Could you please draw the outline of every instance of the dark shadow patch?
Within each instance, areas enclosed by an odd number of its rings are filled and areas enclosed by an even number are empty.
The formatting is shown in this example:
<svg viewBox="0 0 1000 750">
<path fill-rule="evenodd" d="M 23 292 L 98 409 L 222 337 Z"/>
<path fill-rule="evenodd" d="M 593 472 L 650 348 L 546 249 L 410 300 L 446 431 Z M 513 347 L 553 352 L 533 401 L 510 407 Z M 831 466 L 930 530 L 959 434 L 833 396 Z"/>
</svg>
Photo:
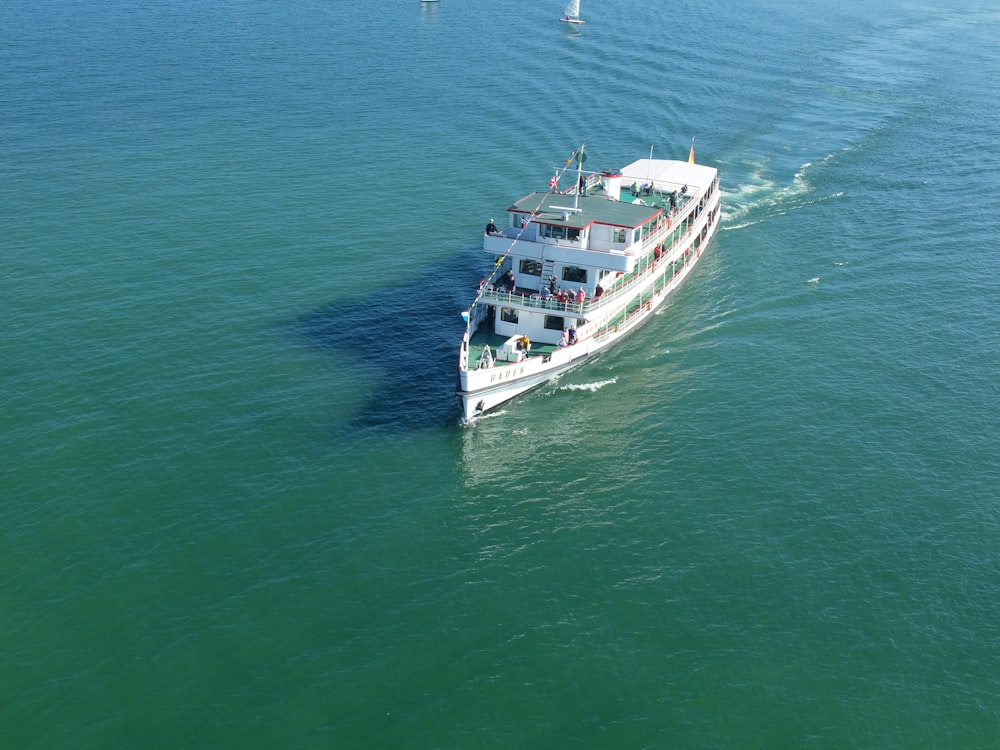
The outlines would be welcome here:
<svg viewBox="0 0 1000 750">
<path fill-rule="evenodd" d="M 295 330 L 311 346 L 318 347 L 332 357 L 346 357 L 369 366 L 375 375 L 367 399 L 346 427 L 352 432 L 399 432 L 459 424 L 460 412 L 456 395 L 457 359 L 463 328 L 461 313 L 473 300 L 478 277 L 470 260 L 452 268 L 452 273 L 419 278 L 404 285 L 385 288 L 370 296 L 333 302 L 295 321 Z M 465 280 L 463 284 L 455 285 L 455 277 Z"/>
</svg>

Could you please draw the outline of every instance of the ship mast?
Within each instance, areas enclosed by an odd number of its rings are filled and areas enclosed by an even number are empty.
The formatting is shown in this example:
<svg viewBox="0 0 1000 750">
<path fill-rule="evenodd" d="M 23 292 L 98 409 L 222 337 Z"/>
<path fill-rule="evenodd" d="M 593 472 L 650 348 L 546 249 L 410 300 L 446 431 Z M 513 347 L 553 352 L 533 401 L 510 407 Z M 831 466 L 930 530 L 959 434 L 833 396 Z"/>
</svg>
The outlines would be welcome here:
<svg viewBox="0 0 1000 750">
<path fill-rule="evenodd" d="M 581 182 L 582 176 L 582 164 L 586 157 L 584 152 L 585 144 L 582 144 L 576 156 L 576 159 L 578 164 L 577 187 L 574 200 L 574 209 L 579 208 L 579 198 L 582 191 L 582 186 Z"/>
</svg>

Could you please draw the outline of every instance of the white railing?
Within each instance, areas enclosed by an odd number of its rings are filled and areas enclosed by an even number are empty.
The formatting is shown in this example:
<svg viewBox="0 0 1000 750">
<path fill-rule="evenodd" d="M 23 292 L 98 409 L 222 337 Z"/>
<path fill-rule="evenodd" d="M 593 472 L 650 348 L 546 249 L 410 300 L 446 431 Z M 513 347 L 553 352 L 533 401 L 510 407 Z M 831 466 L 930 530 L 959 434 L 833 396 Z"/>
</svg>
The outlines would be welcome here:
<svg viewBox="0 0 1000 750">
<path fill-rule="evenodd" d="M 494 287 L 483 290 L 482 299 L 533 309 L 541 309 L 577 313 L 582 315 L 590 312 L 596 301 L 591 298 L 581 303 L 573 301 L 560 302 L 553 297 L 542 299 L 539 292 L 508 292 Z M 706 223 L 708 216 L 715 206 L 715 201 L 697 216 L 692 216 L 693 221 L 672 246 L 666 250 L 656 265 L 674 263 L 680 260 L 690 245 L 691 239 L 699 234 Z M 645 283 L 654 265 L 651 261 L 645 268 L 638 270 L 624 283 L 604 293 L 597 304 L 603 305 L 631 295 L 635 287 Z M 653 233 L 645 238 L 643 244 L 645 250 L 657 245 L 664 236 L 675 229 L 672 221 L 670 226 L 665 223 Z"/>
</svg>

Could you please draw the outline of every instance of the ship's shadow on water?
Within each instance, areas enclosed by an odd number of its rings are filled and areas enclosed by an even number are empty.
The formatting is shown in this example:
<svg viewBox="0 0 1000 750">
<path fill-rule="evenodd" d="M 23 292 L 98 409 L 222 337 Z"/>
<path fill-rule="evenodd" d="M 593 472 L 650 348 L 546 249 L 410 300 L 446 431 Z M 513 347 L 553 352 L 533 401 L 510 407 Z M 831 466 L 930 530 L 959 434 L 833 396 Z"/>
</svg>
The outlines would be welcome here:
<svg viewBox="0 0 1000 750">
<path fill-rule="evenodd" d="M 296 332 L 311 346 L 320 348 L 332 358 L 346 358 L 361 365 L 373 374 L 362 403 L 354 411 L 345 427 L 350 431 L 376 431 L 399 432 L 459 425 L 460 411 L 455 391 L 456 359 L 463 330 L 461 313 L 472 301 L 473 283 L 457 285 L 428 274 L 402 286 L 383 288 L 371 296 L 334 301 L 295 321 Z M 468 268 L 459 268 L 455 274 L 469 282 L 477 273 L 470 264 Z"/>
</svg>

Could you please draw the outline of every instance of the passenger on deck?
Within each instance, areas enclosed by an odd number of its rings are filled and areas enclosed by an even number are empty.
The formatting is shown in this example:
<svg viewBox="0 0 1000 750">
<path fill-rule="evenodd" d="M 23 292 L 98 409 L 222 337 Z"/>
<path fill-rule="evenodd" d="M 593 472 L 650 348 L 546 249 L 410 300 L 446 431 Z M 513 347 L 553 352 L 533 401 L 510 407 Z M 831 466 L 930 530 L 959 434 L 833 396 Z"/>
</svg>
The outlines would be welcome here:
<svg viewBox="0 0 1000 750">
<path fill-rule="evenodd" d="M 504 276 L 501 283 L 502 287 L 509 293 L 513 293 L 516 288 L 516 280 L 513 272 L 510 268 Z"/>
<path fill-rule="evenodd" d="M 549 288 L 550 294 L 555 295 L 557 292 L 557 284 L 558 278 L 554 275 L 550 275 L 548 278 L 549 284 Z"/>
<path fill-rule="evenodd" d="M 586 298 L 586 290 L 582 285 L 578 290 L 576 294 L 576 301 L 579 303 L 583 303 Z"/>
<path fill-rule="evenodd" d="M 492 235 L 499 234 L 499 230 L 495 224 L 493 218 L 490 218 L 489 222 L 485 229 L 485 235 Z"/>
<path fill-rule="evenodd" d="M 483 369 L 492 367 L 494 363 L 494 358 L 489 345 L 486 345 L 478 361 L 478 369 Z"/>
<path fill-rule="evenodd" d="M 599 283 L 595 288 L 595 292 L 592 300 L 597 300 L 601 298 L 604 292 L 603 288 Z"/>
<path fill-rule="evenodd" d="M 551 295 L 550 290 L 548 286 L 543 286 L 540 293 L 540 296 L 543 303 L 548 301 Z"/>
<path fill-rule="evenodd" d="M 561 337 L 558 343 L 558 347 L 562 348 L 568 345 L 569 341 L 569 334 L 568 329 L 563 329 Z"/>
<path fill-rule="evenodd" d="M 568 344 L 572 345 L 577 343 L 577 332 L 576 328 L 570 328 L 568 332 Z"/>
</svg>

